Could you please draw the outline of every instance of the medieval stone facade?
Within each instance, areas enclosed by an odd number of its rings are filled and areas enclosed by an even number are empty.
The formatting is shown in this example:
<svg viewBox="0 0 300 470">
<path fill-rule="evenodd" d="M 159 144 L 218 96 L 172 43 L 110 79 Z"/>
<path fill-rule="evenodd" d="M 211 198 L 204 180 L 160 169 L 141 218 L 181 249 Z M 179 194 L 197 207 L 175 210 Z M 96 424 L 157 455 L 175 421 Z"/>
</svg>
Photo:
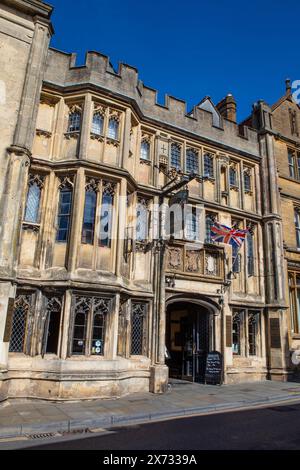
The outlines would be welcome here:
<svg viewBox="0 0 300 470">
<path fill-rule="evenodd" d="M 0 399 L 11 397 L 59 399 L 110 397 L 138 391 L 165 392 L 169 375 L 189 380 L 203 381 L 206 354 L 215 349 L 224 355 L 224 383 L 269 379 L 286 380 L 296 371 L 290 356 L 300 345 L 300 209 L 299 196 L 300 170 L 300 110 L 291 97 L 289 83 L 285 96 L 272 107 L 263 102 L 255 103 L 251 116 L 239 126 L 236 122 L 236 102 L 230 94 L 216 106 L 207 96 L 188 114 L 185 102 L 168 96 L 164 106 L 157 104 L 157 92 L 142 83 L 135 68 L 122 64 L 116 72 L 105 55 L 91 51 L 87 54 L 85 67 L 76 67 L 76 56 L 48 48 L 52 32 L 50 20 L 51 8 L 39 0 L 4 0 L 0 6 L 0 215 Z M 175 193 L 166 189 L 194 174 L 186 184 L 191 217 L 179 232 L 164 240 L 153 237 L 155 225 L 162 223 L 156 208 L 162 201 L 167 205 Z M 209 229 L 215 220 L 231 227 L 250 228 L 249 234 L 239 253 L 232 252 L 232 246 L 212 243 Z M 198 243 L 198 233 L 205 232 L 204 243 Z M 140 224 L 140 214 L 145 214 L 144 224 Z"/>
</svg>

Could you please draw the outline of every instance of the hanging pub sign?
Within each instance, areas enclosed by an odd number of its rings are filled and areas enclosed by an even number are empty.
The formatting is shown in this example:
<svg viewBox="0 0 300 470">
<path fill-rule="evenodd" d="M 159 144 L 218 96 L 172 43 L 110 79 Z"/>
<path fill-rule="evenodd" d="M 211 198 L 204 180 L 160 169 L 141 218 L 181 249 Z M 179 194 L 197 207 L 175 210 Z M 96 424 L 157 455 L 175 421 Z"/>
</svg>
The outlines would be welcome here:
<svg viewBox="0 0 300 470">
<path fill-rule="evenodd" d="M 213 352 L 208 353 L 206 361 L 205 379 L 205 383 L 207 384 L 218 385 L 222 385 L 223 381 L 223 356 L 220 352 L 216 351 L 211 351 Z"/>
</svg>

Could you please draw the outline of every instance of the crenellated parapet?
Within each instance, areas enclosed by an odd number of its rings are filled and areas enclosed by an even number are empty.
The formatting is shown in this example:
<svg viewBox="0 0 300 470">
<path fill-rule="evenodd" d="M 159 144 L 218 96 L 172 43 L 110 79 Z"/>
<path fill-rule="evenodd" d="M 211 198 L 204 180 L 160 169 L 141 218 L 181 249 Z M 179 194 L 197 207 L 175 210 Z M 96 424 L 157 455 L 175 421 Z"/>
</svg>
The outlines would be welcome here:
<svg viewBox="0 0 300 470">
<path fill-rule="evenodd" d="M 100 53 L 92 51 L 88 52 L 84 66 L 76 66 L 76 55 L 62 52 L 51 48 L 48 54 L 48 64 L 44 82 L 63 89 L 72 89 L 85 86 L 93 87 L 104 93 L 115 94 L 118 98 L 131 103 L 136 109 L 142 118 L 158 123 L 163 127 L 177 129 L 193 138 L 198 137 L 213 141 L 259 158 L 259 148 L 256 130 L 246 126 L 240 126 L 233 121 L 226 118 L 211 101 L 208 96 L 189 112 L 185 101 L 166 94 L 164 105 L 158 102 L 158 92 L 144 84 L 139 78 L 137 69 L 121 62 L 116 72 L 112 66 L 108 57 Z"/>
</svg>

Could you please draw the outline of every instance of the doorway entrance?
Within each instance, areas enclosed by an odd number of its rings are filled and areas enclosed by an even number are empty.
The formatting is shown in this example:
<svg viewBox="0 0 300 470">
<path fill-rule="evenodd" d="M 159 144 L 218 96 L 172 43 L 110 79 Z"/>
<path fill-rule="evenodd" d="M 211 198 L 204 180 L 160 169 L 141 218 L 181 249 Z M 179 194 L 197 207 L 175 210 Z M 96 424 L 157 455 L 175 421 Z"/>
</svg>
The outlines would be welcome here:
<svg viewBox="0 0 300 470">
<path fill-rule="evenodd" d="M 169 368 L 170 377 L 200 383 L 204 382 L 206 357 L 210 347 L 210 316 L 207 310 L 199 305 L 185 302 L 179 302 L 168 306 L 167 311 L 166 345 L 168 352 L 167 364 Z"/>
</svg>

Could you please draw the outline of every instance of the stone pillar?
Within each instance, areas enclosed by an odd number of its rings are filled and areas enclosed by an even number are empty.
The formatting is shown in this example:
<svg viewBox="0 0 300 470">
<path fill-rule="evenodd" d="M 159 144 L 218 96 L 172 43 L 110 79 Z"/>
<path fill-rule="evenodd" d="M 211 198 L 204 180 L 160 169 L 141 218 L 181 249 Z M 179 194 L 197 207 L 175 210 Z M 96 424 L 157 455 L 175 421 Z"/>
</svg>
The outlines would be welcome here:
<svg viewBox="0 0 300 470">
<path fill-rule="evenodd" d="M 91 94 L 88 93 L 85 97 L 83 112 L 80 141 L 79 152 L 79 159 L 87 159 L 89 137 L 90 135 L 93 107 L 93 103 L 92 99 Z"/>
<path fill-rule="evenodd" d="M 79 246 L 81 241 L 82 217 L 85 201 L 85 173 L 84 168 L 80 168 L 77 172 L 75 184 L 74 189 L 74 196 L 73 215 L 70 235 L 69 240 L 68 261 L 67 265 L 69 272 L 73 273 L 76 269 L 77 265 L 77 258 Z"/>
<path fill-rule="evenodd" d="M 158 245 L 155 253 L 154 280 L 153 286 L 156 294 L 153 314 L 155 329 L 154 327 L 152 337 L 157 343 L 154 344 L 153 352 L 154 352 L 152 360 L 156 362 L 151 366 L 150 388 L 151 393 L 163 393 L 167 390 L 168 380 L 168 368 L 165 364 L 165 355 L 166 317 L 166 305 L 165 282 L 165 265 L 166 251 L 165 240 L 162 240 L 162 230 L 161 228 L 164 215 L 160 212 L 160 225 Z M 160 203 L 164 203 L 166 201 L 160 201 Z"/>
<path fill-rule="evenodd" d="M 35 132 L 37 115 L 43 76 L 45 71 L 48 48 L 52 30 L 49 20 L 51 13 L 51 8 L 37 1 L 33 6 L 32 20 L 34 24 L 34 31 L 28 59 L 19 110 L 13 141 L 7 152 L 8 163 L 5 184 L 0 203 L 1 222 L 0 237 L 0 277 L 5 280 L 0 286 L 0 361 L 2 370 L 7 367 L 10 334 L 13 306 L 13 300 L 15 296 L 15 281 L 19 250 L 22 217 L 26 195 L 26 187 L 32 147 Z M 15 2 L 16 14 L 15 20 L 18 21 L 19 9 L 22 15 L 24 10 L 29 8 L 24 1 Z"/>
<path fill-rule="evenodd" d="M 285 292 L 284 255 L 282 225 L 282 221 L 280 211 L 280 201 L 276 160 L 274 153 L 274 135 L 271 127 L 272 119 L 271 120 L 272 112 L 269 106 L 261 101 L 254 106 L 253 117 L 254 124 L 260 130 L 259 141 L 262 160 L 261 165 L 261 181 L 263 213 L 263 231 L 265 278 L 266 294 L 266 322 L 267 344 L 268 372 L 269 378 L 279 380 L 285 380 L 287 373 L 286 366 L 288 359 L 288 336 L 287 323 L 284 319 L 287 310 L 287 299 L 285 299 Z"/>
</svg>

